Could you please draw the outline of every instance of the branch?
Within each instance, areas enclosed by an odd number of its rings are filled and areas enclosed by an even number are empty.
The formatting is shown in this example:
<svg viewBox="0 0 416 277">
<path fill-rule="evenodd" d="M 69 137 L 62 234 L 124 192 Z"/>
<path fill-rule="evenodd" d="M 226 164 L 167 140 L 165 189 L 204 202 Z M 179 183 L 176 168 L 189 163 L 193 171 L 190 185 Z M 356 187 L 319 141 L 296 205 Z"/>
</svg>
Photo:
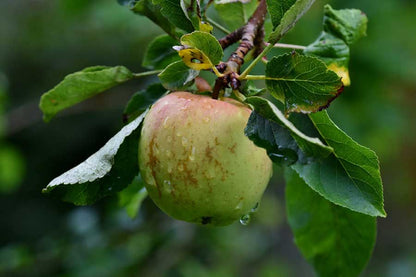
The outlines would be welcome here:
<svg viewBox="0 0 416 277">
<path fill-rule="evenodd" d="M 244 26 L 230 33 L 224 37 L 218 40 L 222 48 L 224 49 L 240 40 L 242 37 L 244 29 Z"/>
<path fill-rule="evenodd" d="M 233 90 L 237 90 L 240 86 L 239 75 L 240 69 L 244 62 L 244 59 L 248 52 L 255 47 L 257 48 L 254 54 L 255 55 L 261 52 L 264 35 L 263 26 L 267 11 L 266 0 L 260 0 L 259 4 L 248 22 L 241 28 L 240 28 L 221 39 L 219 41 L 223 49 L 227 47 L 241 39 L 240 43 L 236 50 L 232 53 L 227 62 L 221 64 L 217 66 L 219 72 L 224 73 L 224 77 L 219 77 L 216 82 L 213 91 L 212 98 L 217 100 L 222 90 L 230 85 Z"/>
<path fill-rule="evenodd" d="M 247 54 L 254 46 L 254 41 L 259 31 L 263 26 L 265 18 L 267 11 L 266 0 L 261 0 L 256 10 L 251 17 L 248 22 L 244 27 L 244 29 L 240 45 L 238 47 L 234 53 L 229 58 L 227 63 L 233 62 L 237 64 L 238 72 L 241 66 L 244 62 L 244 58 Z"/>
</svg>

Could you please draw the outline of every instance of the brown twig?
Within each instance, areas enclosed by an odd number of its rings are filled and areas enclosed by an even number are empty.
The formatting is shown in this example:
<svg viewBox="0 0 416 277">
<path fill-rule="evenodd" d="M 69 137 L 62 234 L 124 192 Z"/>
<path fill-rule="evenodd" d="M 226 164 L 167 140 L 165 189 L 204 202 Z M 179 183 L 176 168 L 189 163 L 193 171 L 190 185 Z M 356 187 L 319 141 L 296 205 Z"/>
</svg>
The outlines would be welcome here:
<svg viewBox="0 0 416 277">
<path fill-rule="evenodd" d="M 255 47 L 262 47 L 264 35 L 263 28 L 265 18 L 267 11 L 266 0 L 260 0 L 259 5 L 247 23 L 247 24 L 228 35 L 219 41 L 223 49 L 236 42 L 241 38 L 241 42 L 235 51 L 232 53 L 227 62 L 220 65 L 221 70 L 226 75 L 218 78 L 215 84 L 212 96 L 213 99 L 217 99 L 221 91 L 229 85 L 234 89 L 238 89 L 240 85 L 240 81 L 238 80 L 240 69 L 244 62 L 244 58 L 250 50 Z"/>
<path fill-rule="evenodd" d="M 218 40 L 222 48 L 225 49 L 229 46 L 235 43 L 241 39 L 243 34 L 244 28 L 244 26 L 236 30 L 224 37 Z"/>
</svg>

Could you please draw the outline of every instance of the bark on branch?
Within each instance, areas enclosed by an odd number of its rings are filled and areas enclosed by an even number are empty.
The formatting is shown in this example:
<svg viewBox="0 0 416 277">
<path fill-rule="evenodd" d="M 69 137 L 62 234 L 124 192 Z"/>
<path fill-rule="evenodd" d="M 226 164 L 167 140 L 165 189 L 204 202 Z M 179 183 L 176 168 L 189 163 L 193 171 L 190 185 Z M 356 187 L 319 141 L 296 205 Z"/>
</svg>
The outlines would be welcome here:
<svg viewBox="0 0 416 277">
<path fill-rule="evenodd" d="M 261 48 L 263 43 L 264 34 L 263 27 L 267 9 L 266 0 L 260 0 L 259 5 L 247 23 L 241 28 L 233 32 L 221 39 L 219 41 L 223 49 L 227 47 L 241 39 L 240 43 L 236 50 L 232 53 L 227 62 L 221 64 L 217 67 L 220 73 L 224 73 L 224 77 L 219 77 L 216 82 L 213 91 L 212 98 L 217 99 L 221 90 L 230 85 L 234 89 L 238 89 L 240 85 L 240 81 L 238 80 L 240 69 L 244 62 L 244 58 L 250 50 L 251 50 L 255 47 Z M 256 50 L 254 54 L 259 53 Z"/>
</svg>

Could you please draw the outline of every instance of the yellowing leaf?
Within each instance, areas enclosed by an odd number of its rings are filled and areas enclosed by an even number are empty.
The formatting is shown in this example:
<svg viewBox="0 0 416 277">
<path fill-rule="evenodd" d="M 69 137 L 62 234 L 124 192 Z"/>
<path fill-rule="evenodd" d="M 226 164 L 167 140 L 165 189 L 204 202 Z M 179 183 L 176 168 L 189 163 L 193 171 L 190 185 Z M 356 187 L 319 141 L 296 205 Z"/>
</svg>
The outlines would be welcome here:
<svg viewBox="0 0 416 277">
<path fill-rule="evenodd" d="M 210 33 L 212 32 L 213 28 L 213 26 L 208 23 L 203 21 L 199 21 L 199 30 L 203 32 Z"/>
<path fill-rule="evenodd" d="M 341 81 L 343 82 L 344 86 L 350 86 L 351 82 L 349 75 L 349 72 L 347 67 L 339 65 L 335 63 L 332 63 L 328 65 L 328 69 L 329 69 L 335 72 L 338 76 L 342 78 Z"/>
<path fill-rule="evenodd" d="M 204 53 L 197 49 L 189 48 L 185 49 L 183 49 L 179 51 L 179 55 L 182 59 L 185 64 L 192 69 L 197 70 L 205 70 L 209 69 L 213 67 L 213 65 L 210 60 Z"/>
</svg>

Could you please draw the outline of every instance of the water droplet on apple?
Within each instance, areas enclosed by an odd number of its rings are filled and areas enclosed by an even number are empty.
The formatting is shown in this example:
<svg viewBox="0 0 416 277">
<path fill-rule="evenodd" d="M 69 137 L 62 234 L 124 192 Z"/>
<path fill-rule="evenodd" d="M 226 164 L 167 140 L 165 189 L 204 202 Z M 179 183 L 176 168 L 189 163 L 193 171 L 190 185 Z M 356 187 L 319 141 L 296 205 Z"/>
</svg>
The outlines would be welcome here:
<svg viewBox="0 0 416 277">
<path fill-rule="evenodd" d="M 241 216 L 240 221 L 241 224 L 245 226 L 249 224 L 251 218 L 250 214 L 246 214 L 246 215 Z"/>
<path fill-rule="evenodd" d="M 251 213 L 253 213 L 257 211 L 259 207 L 259 203 L 258 201 L 252 209 L 251 208 Z"/>
<path fill-rule="evenodd" d="M 243 205 L 243 203 L 244 202 L 240 201 L 235 208 L 235 210 L 241 210 Z"/>
<path fill-rule="evenodd" d="M 165 189 L 169 194 L 172 190 L 172 188 L 171 181 L 169 180 L 164 180 L 163 183 Z"/>
<path fill-rule="evenodd" d="M 195 155 L 196 149 L 193 145 L 191 152 L 191 155 L 189 155 L 189 159 L 190 161 L 194 161 L 195 159 Z"/>
<path fill-rule="evenodd" d="M 182 137 L 182 144 L 185 148 L 188 144 L 188 139 L 186 137 Z"/>
<path fill-rule="evenodd" d="M 168 124 L 169 117 L 166 117 L 163 122 L 163 126 L 164 128 L 168 128 L 169 127 Z"/>
<path fill-rule="evenodd" d="M 160 153 L 159 148 L 155 145 L 153 145 L 152 149 L 155 154 L 159 154 Z"/>
</svg>

